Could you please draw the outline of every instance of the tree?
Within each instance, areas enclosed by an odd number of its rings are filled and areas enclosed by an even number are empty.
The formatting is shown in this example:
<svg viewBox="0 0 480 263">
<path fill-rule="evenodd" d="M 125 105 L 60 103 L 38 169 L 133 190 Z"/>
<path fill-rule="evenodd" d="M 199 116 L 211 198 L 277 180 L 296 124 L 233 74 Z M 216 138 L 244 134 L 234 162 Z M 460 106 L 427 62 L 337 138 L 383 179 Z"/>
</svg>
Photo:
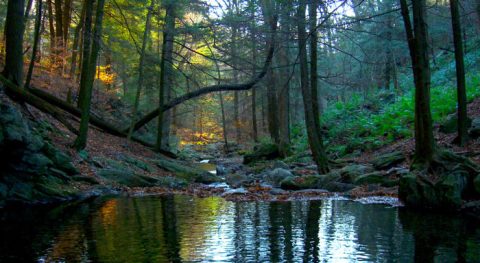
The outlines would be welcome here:
<svg viewBox="0 0 480 263">
<path fill-rule="evenodd" d="M 464 58 L 462 34 L 462 30 L 459 13 L 458 0 L 450 0 L 451 16 L 454 42 L 455 52 L 456 71 L 457 85 L 457 102 L 458 108 L 457 113 L 458 125 L 458 136 L 456 140 L 460 146 L 464 146 L 468 140 L 467 125 L 467 100 L 465 79 Z"/>
<path fill-rule="evenodd" d="M 33 48 L 32 50 L 32 54 L 26 79 L 24 87 L 29 87 L 30 85 L 31 78 L 33 73 L 34 66 L 36 59 L 38 48 L 40 37 L 40 30 L 42 18 L 42 1 L 37 1 L 37 14 L 35 23 L 34 42 Z"/>
<path fill-rule="evenodd" d="M 140 54 L 140 59 L 138 71 L 138 79 L 137 90 L 133 109 L 132 114 L 132 119 L 130 127 L 127 138 L 129 141 L 133 132 L 133 127 L 135 123 L 136 119 L 137 111 L 139 106 L 140 98 L 144 80 L 144 73 L 145 55 L 148 38 L 150 31 L 151 21 L 151 17 L 153 12 L 154 6 L 154 0 L 151 0 L 150 5 L 148 9 L 143 37 L 142 46 Z"/>
<path fill-rule="evenodd" d="M 400 0 L 401 5 L 402 15 L 404 22 L 411 59 L 414 78 L 415 88 L 415 153 L 414 164 L 417 165 L 428 167 L 433 159 L 435 151 L 434 138 L 432 128 L 432 119 L 430 109 L 430 76 L 429 55 L 427 39 L 427 29 L 425 7 L 425 0 L 412 0 L 413 18 L 413 29 L 410 19 L 408 5 L 406 0 Z"/>
<path fill-rule="evenodd" d="M 306 0 L 300 0 L 297 12 L 298 28 L 299 56 L 301 88 L 302 92 L 305 115 L 305 122 L 309 144 L 312 154 L 314 160 L 317 165 L 319 173 L 323 174 L 328 172 L 328 159 L 324 150 L 321 135 L 317 131 L 315 118 L 318 118 L 318 114 L 316 117 L 315 115 L 312 91 L 309 81 L 308 72 L 308 66 L 306 46 L 307 41 L 305 12 L 306 10 Z"/>
<path fill-rule="evenodd" d="M 24 19 L 24 0 L 8 0 L 7 15 L 5 30 L 6 40 L 6 48 L 5 67 L 2 74 L 4 76 L 15 84 L 21 87 L 23 83 L 23 45 Z"/>
<path fill-rule="evenodd" d="M 102 23 L 104 12 L 104 6 L 105 0 L 98 0 L 97 5 L 96 15 L 93 36 L 93 40 L 91 34 L 91 27 L 93 3 L 94 0 L 87 0 L 85 23 L 83 55 L 82 74 L 80 84 L 80 92 L 79 105 L 82 112 L 80 124 L 79 133 L 73 146 L 78 150 L 85 149 L 87 140 L 91 101 L 93 85 L 95 74 L 98 54 L 100 49 L 102 30 Z"/>
<path fill-rule="evenodd" d="M 171 77 L 173 69 L 173 47 L 175 24 L 175 5 L 173 1 L 168 1 L 165 4 L 166 13 L 165 16 L 165 27 L 163 35 L 162 55 L 160 67 L 161 72 L 160 73 L 159 102 L 159 109 L 162 109 L 164 106 L 164 101 L 165 91 L 169 89 L 172 83 L 172 79 Z M 158 114 L 157 133 L 157 137 L 156 150 L 159 151 L 167 144 L 163 141 L 164 137 L 164 111 L 159 110 Z M 134 128 L 134 125 L 131 126 Z"/>
</svg>

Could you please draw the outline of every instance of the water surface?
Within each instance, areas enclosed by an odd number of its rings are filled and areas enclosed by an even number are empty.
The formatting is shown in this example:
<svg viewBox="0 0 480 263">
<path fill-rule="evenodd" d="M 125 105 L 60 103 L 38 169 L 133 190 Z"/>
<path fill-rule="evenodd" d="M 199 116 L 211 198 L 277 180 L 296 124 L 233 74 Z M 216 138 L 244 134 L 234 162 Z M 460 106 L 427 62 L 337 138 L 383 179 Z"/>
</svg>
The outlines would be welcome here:
<svg viewBox="0 0 480 263">
<path fill-rule="evenodd" d="M 150 197 L 133 198 L 122 197 L 114 198 L 101 198 L 92 202 L 52 208 L 10 210 L 0 210 L 0 262 L 193 262 L 414 262 L 480 262 L 480 228 L 478 223 L 463 218 L 413 213 L 382 205 L 366 205 L 346 200 L 333 200 L 286 202 L 250 202 L 234 203 L 218 198 L 195 198 L 186 196 Z"/>
</svg>

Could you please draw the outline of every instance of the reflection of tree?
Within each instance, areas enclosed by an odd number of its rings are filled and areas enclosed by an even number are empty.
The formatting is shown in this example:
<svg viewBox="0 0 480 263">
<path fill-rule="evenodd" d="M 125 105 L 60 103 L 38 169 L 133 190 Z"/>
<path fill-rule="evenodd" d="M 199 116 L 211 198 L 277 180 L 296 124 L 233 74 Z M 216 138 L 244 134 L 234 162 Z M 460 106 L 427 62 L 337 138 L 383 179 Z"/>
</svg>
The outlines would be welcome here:
<svg viewBox="0 0 480 263">
<path fill-rule="evenodd" d="M 399 217 L 405 232 L 412 232 L 414 238 L 415 260 L 417 262 L 473 262 L 478 261 L 480 254 L 480 245 L 476 242 L 471 242 L 472 237 L 478 239 L 479 235 L 475 232 L 478 228 L 476 222 L 467 220 L 463 218 L 437 214 L 424 214 L 417 212 L 406 211 L 400 210 Z"/>
<path fill-rule="evenodd" d="M 167 196 L 161 197 L 162 211 L 163 234 L 166 243 L 167 253 L 167 258 L 172 262 L 181 262 L 180 251 L 180 245 L 179 236 L 177 230 L 177 225 L 176 221 L 177 217 L 175 209 L 174 197 L 172 194 Z"/>
<path fill-rule="evenodd" d="M 306 229 L 304 245 L 305 245 L 305 252 L 303 262 L 319 262 L 318 254 L 319 250 L 318 248 L 319 242 L 318 234 L 319 232 L 319 221 L 321 213 L 321 201 L 310 201 L 308 205 L 307 217 L 306 222 L 305 229 Z"/>
</svg>

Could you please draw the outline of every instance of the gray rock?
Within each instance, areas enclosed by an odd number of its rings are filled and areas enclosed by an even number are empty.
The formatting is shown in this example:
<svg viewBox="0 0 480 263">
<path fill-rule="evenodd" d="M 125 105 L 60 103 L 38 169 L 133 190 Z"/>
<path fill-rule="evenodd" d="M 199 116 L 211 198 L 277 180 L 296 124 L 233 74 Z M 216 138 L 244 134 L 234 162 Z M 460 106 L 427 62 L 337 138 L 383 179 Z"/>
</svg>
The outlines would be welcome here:
<svg viewBox="0 0 480 263">
<path fill-rule="evenodd" d="M 381 155 L 373 159 L 371 163 L 375 168 L 376 169 L 382 170 L 384 169 L 388 169 L 404 161 L 405 161 L 405 157 L 402 151 L 396 151 L 394 152 L 393 152 Z"/>
<path fill-rule="evenodd" d="M 342 183 L 346 183 L 351 184 L 355 181 L 356 178 L 362 175 L 374 172 L 374 170 L 372 166 L 366 165 L 360 165 L 354 164 L 356 165 L 352 165 L 346 166 L 339 170 L 340 175 Z"/>
</svg>

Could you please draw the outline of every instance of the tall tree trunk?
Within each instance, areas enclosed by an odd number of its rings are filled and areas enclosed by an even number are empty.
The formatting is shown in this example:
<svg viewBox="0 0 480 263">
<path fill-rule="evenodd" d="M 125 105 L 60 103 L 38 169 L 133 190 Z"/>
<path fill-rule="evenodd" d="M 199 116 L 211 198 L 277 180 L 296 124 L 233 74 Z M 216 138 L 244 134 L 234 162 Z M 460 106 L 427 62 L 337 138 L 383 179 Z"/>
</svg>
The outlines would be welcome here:
<svg viewBox="0 0 480 263">
<path fill-rule="evenodd" d="M 77 59 L 79 53 L 79 49 L 81 46 L 80 42 L 81 36 L 81 29 L 83 28 L 84 24 L 86 9 L 86 1 L 88 1 L 89 0 L 84 0 L 82 4 L 82 8 L 79 20 L 74 32 L 74 36 L 72 52 L 72 57 L 69 76 L 75 82 L 76 79 Z M 67 94 L 67 102 L 71 104 L 73 103 L 72 98 L 72 89 L 73 85 L 70 85 Z"/>
<path fill-rule="evenodd" d="M 253 65 L 252 68 L 252 76 L 256 76 L 256 62 L 258 54 L 257 50 L 256 39 L 256 34 L 255 11 L 255 4 L 252 0 L 251 5 L 251 22 L 252 20 L 251 27 L 251 34 L 252 56 Z M 252 114 L 252 137 L 255 143 L 259 142 L 258 141 L 257 115 L 256 112 L 256 87 L 258 86 L 256 86 L 252 88 L 251 104 L 252 104 L 251 108 Z"/>
<path fill-rule="evenodd" d="M 317 131 L 315 118 L 319 116 L 315 116 L 314 104 L 313 100 L 315 100 L 312 94 L 312 88 L 309 84 L 306 44 L 307 36 L 305 28 L 306 24 L 305 12 L 306 10 L 306 0 L 300 0 L 297 17 L 298 21 L 299 51 L 300 76 L 303 100 L 304 104 L 305 118 L 305 122 L 309 144 L 311 149 L 313 158 L 318 168 L 319 173 L 323 174 L 328 172 L 328 159 L 324 150 L 321 136 Z"/>
<path fill-rule="evenodd" d="M 158 116 L 157 139 L 156 150 L 160 151 L 165 144 L 163 140 L 164 128 L 164 113 L 162 109 L 164 104 L 164 97 L 166 90 L 171 89 L 171 78 L 169 77 L 173 72 L 172 64 L 173 54 L 173 45 L 175 25 L 175 4 L 170 2 L 165 5 L 166 12 L 165 17 L 165 29 L 163 35 L 163 41 L 162 52 L 160 80 L 159 95 L 159 109 Z"/>
<path fill-rule="evenodd" d="M 282 46 L 279 49 L 279 64 L 282 68 L 278 70 L 279 79 L 282 82 L 278 85 L 277 94 L 277 104 L 279 137 L 278 146 L 281 156 L 286 157 L 291 153 L 290 140 L 289 106 L 290 86 L 290 70 L 287 66 L 290 64 L 288 51 L 289 49 L 290 34 L 282 34 L 281 39 L 283 40 L 278 43 Z M 290 19 L 291 4 L 287 3 L 280 3 L 280 25 L 283 29 L 283 32 L 291 32 Z"/>
<path fill-rule="evenodd" d="M 150 32 L 151 21 L 151 17 L 153 12 L 154 4 L 154 0 L 151 0 L 150 5 L 148 9 L 143 37 L 142 48 L 141 48 L 139 65 L 138 72 L 138 79 L 137 88 L 134 105 L 132 112 L 132 119 L 130 127 L 127 138 L 129 141 L 133 132 L 133 128 L 137 118 L 136 117 L 140 101 L 141 91 L 143 87 L 144 77 L 144 72 L 145 56 L 146 46 L 148 41 L 148 37 Z"/>
<path fill-rule="evenodd" d="M 236 21 L 233 21 L 231 27 L 232 32 L 231 39 L 230 51 L 232 59 L 231 58 L 231 63 L 233 67 L 233 77 L 234 83 L 238 83 L 238 71 L 237 66 L 238 68 L 237 57 L 237 45 L 238 26 Z M 241 138 L 240 126 L 239 107 L 239 91 L 234 91 L 234 123 L 236 138 L 237 143 L 239 143 Z M 233 0 L 233 6 L 231 11 L 235 16 L 238 15 L 238 4 L 237 0 Z"/>
<path fill-rule="evenodd" d="M 467 127 L 467 100 L 465 78 L 464 59 L 464 55 L 462 39 L 462 31 L 459 12 L 459 5 L 458 0 L 450 0 L 452 23 L 455 51 L 457 86 L 458 115 L 458 136 L 457 140 L 460 146 L 464 146 L 468 140 Z"/>
<path fill-rule="evenodd" d="M 102 28 L 102 23 L 104 11 L 104 6 L 105 0 L 98 0 L 97 4 L 96 17 L 92 41 L 91 40 L 92 36 L 90 35 L 91 31 L 91 27 L 93 3 L 94 0 L 87 0 L 86 15 L 85 24 L 83 64 L 80 86 L 80 97 L 82 114 L 80 123 L 79 134 L 73 146 L 78 150 L 82 150 L 86 147 L 88 131 L 88 127 L 90 116 L 90 110 L 93 84 L 95 75 L 95 70 L 98 54 L 100 49 Z M 91 49 L 90 48 L 90 42 L 92 42 Z"/>
<path fill-rule="evenodd" d="M 430 78 L 429 51 L 427 41 L 427 30 L 425 8 L 425 0 L 412 0 L 413 18 L 413 30 L 410 20 L 408 6 L 406 0 L 400 0 L 401 4 L 402 14 L 404 21 L 412 62 L 415 86 L 415 155 L 414 164 L 427 167 L 429 166 L 433 158 L 435 152 L 435 148 L 432 127 L 432 121 L 430 109 Z"/>
<path fill-rule="evenodd" d="M 6 42 L 6 49 L 5 66 L 2 75 L 20 87 L 22 87 L 23 81 L 23 45 L 24 19 L 24 0 L 8 0 L 7 14 L 5 30 Z"/>
<path fill-rule="evenodd" d="M 275 73 L 271 67 L 267 70 L 267 81 L 266 85 L 267 89 L 267 108 L 268 130 L 270 135 L 274 142 L 278 145 L 279 143 L 279 124 L 277 98 L 277 83 Z M 274 23 L 277 23 L 274 12 L 274 3 L 270 0 L 263 0 L 262 7 L 263 14 L 265 19 L 270 26 Z M 274 43 L 270 43 L 272 37 L 266 39 L 268 47 Z M 274 35 L 274 32 L 269 33 Z"/>
<path fill-rule="evenodd" d="M 29 87 L 30 85 L 31 80 L 36 59 L 39 42 L 40 34 L 40 30 L 42 18 L 42 1 L 37 1 L 37 15 L 35 23 L 34 42 L 31 59 L 29 65 L 29 67 L 24 87 Z"/>
</svg>

